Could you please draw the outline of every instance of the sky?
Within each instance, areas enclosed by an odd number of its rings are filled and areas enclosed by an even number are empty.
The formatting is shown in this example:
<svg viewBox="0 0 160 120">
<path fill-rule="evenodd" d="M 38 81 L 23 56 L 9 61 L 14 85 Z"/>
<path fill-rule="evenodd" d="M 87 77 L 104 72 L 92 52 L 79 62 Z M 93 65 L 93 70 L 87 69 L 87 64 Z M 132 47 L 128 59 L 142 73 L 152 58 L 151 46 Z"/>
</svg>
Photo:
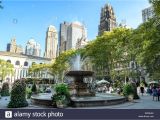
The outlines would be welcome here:
<svg viewBox="0 0 160 120">
<path fill-rule="evenodd" d="M 112 4 L 116 17 L 118 23 L 125 21 L 127 25 L 133 28 L 137 28 L 142 22 L 142 10 L 150 5 L 147 0 L 2 0 L 3 9 L 0 9 L 0 51 L 5 51 L 7 45 L 11 40 L 15 36 L 17 44 L 22 46 L 24 49 L 28 40 L 32 38 L 37 42 L 40 43 L 42 51 L 41 55 L 42 57 L 44 52 L 45 46 L 45 40 L 47 28 L 50 25 L 54 25 L 59 32 L 60 23 L 63 23 L 65 21 L 70 22 L 79 21 L 86 25 L 88 37 L 89 40 L 93 40 L 97 36 L 98 32 L 98 27 L 100 19 L 100 12 L 102 7 L 107 3 Z"/>
</svg>

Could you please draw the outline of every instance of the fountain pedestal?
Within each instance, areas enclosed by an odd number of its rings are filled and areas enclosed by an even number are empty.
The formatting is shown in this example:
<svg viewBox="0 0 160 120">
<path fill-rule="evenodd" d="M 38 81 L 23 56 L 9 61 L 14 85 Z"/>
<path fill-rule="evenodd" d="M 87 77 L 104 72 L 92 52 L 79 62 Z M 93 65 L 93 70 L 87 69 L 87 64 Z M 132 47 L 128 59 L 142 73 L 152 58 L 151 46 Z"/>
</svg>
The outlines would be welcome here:
<svg viewBox="0 0 160 120">
<path fill-rule="evenodd" d="M 76 96 L 95 96 L 95 93 L 91 92 L 88 88 L 86 83 L 80 82 L 75 82 Z"/>
<path fill-rule="evenodd" d="M 91 71 L 69 71 L 66 75 L 74 78 L 74 89 L 76 90 L 76 94 L 75 95 L 79 97 L 82 96 L 95 96 L 95 93 L 91 92 L 88 88 L 86 83 L 83 82 L 84 77 L 89 77 L 93 75 L 93 72 Z"/>
</svg>

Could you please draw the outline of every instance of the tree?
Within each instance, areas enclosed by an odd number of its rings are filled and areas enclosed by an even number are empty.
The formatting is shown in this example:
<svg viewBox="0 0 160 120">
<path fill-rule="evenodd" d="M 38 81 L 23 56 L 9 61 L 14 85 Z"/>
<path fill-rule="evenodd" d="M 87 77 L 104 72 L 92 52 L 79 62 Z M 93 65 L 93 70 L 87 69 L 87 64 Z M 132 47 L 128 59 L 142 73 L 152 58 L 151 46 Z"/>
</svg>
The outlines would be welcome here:
<svg viewBox="0 0 160 120">
<path fill-rule="evenodd" d="M 41 71 L 46 71 L 47 69 L 48 73 L 49 73 L 57 80 L 62 80 L 59 82 L 63 82 L 63 79 L 66 71 L 69 69 L 70 63 L 71 58 L 77 54 L 78 52 L 78 50 L 71 50 L 73 49 L 66 51 L 62 53 L 54 60 L 53 60 L 51 64 L 35 64 L 30 67 L 29 70 L 30 75 L 35 75 Z"/>
<path fill-rule="evenodd" d="M 132 52 L 134 55 L 136 60 L 141 66 L 146 68 L 147 72 L 151 74 L 149 75 L 152 76 L 156 73 L 159 73 L 160 71 L 160 47 L 159 49 L 160 43 L 160 32 L 157 28 L 154 23 L 155 23 L 156 19 L 154 18 L 152 19 L 149 20 L 149 21 L 142 24 L 135 30 L 134 31 L 132 35 L 131 40 Z"/>
<path fill-rule="evenodd" d="M 160 16 L 160 0 L 149 0 L 149 2 L 153 5 L 154 11 L 157 16 Z"/>
<path fill-rule="evenodd" d="M 44 75 L 44 71 L 48 71 L 49 67 L 50 69 L 51 64 L 32 64 L 32 65 L 29 69 L 29 75 L 30 75 L 34 77 L 38 76 L 42 76 L 43 73 Z"/>
<path fill-rule="evenodd" d="M 131 59 L 128 59 L 128 55 L 126 54 L 128 49 L 129 39 L 128 39 L 132 32 L 132 31 L 133 30 L 124 28 L 120 27 L 122 28 L 117 28 L 112 31 L 108 32 L 105 32 L 102 36 L 98 36 L 95 40 L 89 43 L 84 49 L 82 53 L 83 58 L 89 57 L 93 65 L 94 71 L 95 71 L 97 76 L 106 77 L 104 76 L 109 76 L 113 78 L 115 72 L 115 68 L 117 67 L 117 63 L 119 66 L 128 67 L 126 66 L 127 62 Z"/>
<path fill-rule="evenodd" d="M 13 70 L 14 66 L 10 63 L 0 59 L 0 74 L 1 80 L 5 80 L 4 79 L 7 75 L 11 75 L 15 72 Z"/>
<path fill-rule="evenodd" d="M 70 65 L 70 61 L 72 57 L 78 54 L 78 50 L 74 50 L 73 49 L 66 51 L 60 54 L 51 65 L 50 68 L 50 72 L 53 73 L 51 74 L 55 76 L 57 80 L 62 80 L 59 82 L 63 82 L 63 79 L 67 70 L 69 69 Z"/>
</svg>

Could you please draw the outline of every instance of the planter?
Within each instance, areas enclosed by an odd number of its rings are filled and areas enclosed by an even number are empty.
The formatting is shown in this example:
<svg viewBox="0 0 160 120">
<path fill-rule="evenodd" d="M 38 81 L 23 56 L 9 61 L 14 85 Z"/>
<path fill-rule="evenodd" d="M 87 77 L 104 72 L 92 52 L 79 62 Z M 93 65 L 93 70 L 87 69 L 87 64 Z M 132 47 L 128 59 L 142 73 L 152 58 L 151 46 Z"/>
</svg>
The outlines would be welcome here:
<svg viewBox="0 0 160 120">
<path fill-rule="evenodd" d="M 134 95 L 128 95 L 128 101 L 133 102 L 134 98 Z"/>
<path fill-rule="evenodd" d="M 65 103 L 64 105 L 62 101 L 56 101 L 56 104 L 57 108 L 65 108 L 66 107 Z"/>
</svg>

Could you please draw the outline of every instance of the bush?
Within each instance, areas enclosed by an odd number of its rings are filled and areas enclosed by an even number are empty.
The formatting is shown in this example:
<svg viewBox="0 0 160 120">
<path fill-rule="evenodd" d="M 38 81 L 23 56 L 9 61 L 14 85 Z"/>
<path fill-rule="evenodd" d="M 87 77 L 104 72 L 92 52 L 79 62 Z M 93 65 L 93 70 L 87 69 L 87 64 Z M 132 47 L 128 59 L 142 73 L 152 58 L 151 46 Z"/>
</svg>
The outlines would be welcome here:
<svg viewBox="0 0 160 120">
<path fill-rule="evenodd" d="M 30 99 L 32 94 L 31 88 L 27 87 L 26 89 L 27 99 Z"/>
<path fill-rule="evenodd" d="M 59 84 L 55 86 L 55 92 L 56 92 L 52 97 L 53 104 L 55 107 L 56 102 L 57 102 L 67 105 L 70 103 L 70 96 L 68 86 L 65 84 Z"/>
<path fill-rule="evenodd" d="M 132 85 L 130 84 L 126 84 L 127 85 L 124 85 L 123 90 L 123 94 L 126 98 L 127 97 L 130 95 L 134 95 L 134 89 Z"/>
<path fill-rule="evenodd" d="M 9 96 L 10 95 L 9 92 L 9 85 L 6 81 L 5 83 L 3 83 L 1 91 L 1 96 Z"/>
<path fill-rule="evenodd" d="M 35 83 L 34 83 L 31 89 L 31 90 L 33 93 L 37 93 L 37 88 Z"/>
<path fill-rule="evenodd" d="M 11 99 L 8 105 L 8 108 L 15 108 L 24 107 L 28 106 L 28 102 L 26 100 L 26 85 L 24 81 L 25 80 L 18 80 L 14 82 L 12 88 L 11 95 Z"/>
</svg>

